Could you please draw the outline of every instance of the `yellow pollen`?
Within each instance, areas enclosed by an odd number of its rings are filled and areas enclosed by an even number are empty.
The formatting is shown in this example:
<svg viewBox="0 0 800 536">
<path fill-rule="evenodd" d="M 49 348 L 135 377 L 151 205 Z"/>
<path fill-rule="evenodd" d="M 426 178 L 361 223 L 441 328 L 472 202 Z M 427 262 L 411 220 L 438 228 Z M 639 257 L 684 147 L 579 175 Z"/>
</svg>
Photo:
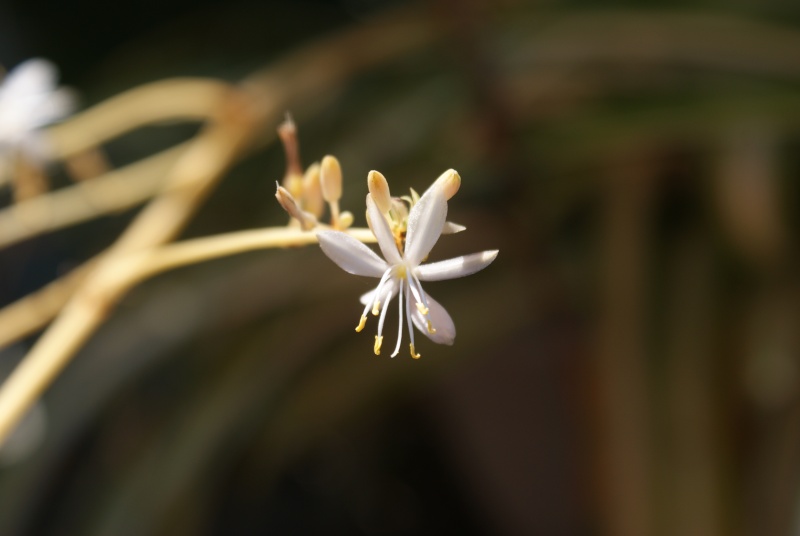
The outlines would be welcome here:
<svg viewBox="0 0 800 536">
<path fill-rule="evenodd" d="M 413 343 L 411 343 L 410 346 L 410 351 L 411 357 L 415 359 L 419 359 L 421 356 L 420 354 L 416 353 L 415 348 Z"/>
<path fill-rule="evenodd" d="M 382 345 L 383 337 L 376 334 L 375 338 L 374 351 L 375 355 L 380 355 L 381 345 Z"/>
<path fill-rule="evenodd" d="M 434 334 L 436 333 L 436 329 L 433 328 L 431 323 L 429 320 L 427 323 L 427 330 L 429 334 Z"/>
<path fill-rule="evenodd" d="M 406 278 L 406 270 L 405 266 L 399 265 L 401 266 L 397 266 L 395 274 L 398 279 L 402 279 Z"/>
<path fill-rule="evenodd" d="M 380 301 L 378 300 L 376 300 L 373 306 L 372 310 L 372 314 L 375 316 L 377 316 L 379 314 L 380 310 Z"/>
<path fill-rule="evenodd" d="M 429 309 L 425 307 L 422 303 L 416 302 L 416 306 L 418 310 L 423 316 L 428 315 L 429 311 Z"/>
<path fill-rule="evenodd" d="M 355 329 L 356 332 L 361 332 L 365 326 L 365 325 L 367 321 L 367 317 L 365 315 L 361 316 L 360 321 L 358 325 Z"/>
</svg>

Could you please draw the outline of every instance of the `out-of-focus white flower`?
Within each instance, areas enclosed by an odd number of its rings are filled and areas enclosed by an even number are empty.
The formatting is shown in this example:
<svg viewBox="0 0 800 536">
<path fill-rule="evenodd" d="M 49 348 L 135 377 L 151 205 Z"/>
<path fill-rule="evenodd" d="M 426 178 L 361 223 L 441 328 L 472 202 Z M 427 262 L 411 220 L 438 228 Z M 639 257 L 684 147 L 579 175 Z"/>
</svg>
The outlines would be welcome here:
<svg viewBox="0 0 800 536">
<path fill-rule="evenodd" d="M 57 87 L 57 68 L 49 61 L 37 58 L 23 62 L 7 73 L 0 83 L 0 175 L 2 175 L 2 167 L 9 165 L 9 159 L 19 152 L 32 163 L 41 164 L 49 158 L 50 150 L 40 130 L 44 126 L 64 118 L 75 109 L 75 97 L 69 90 Z"/>
<path fill-rule="evenodd" d="M 427 264 L 422 264 L 443 231 L 447 210 L 447 199 L 454 185 L 452 181 L 436 181 L 413 205 L 408 214 L 404 245 L 400 245 L 372 194 L 367 195 L 367 217 L 383 254 L 384 260 L 362 243 L 345 233 L 336 231 L 319 231 L 317 235 L 323 251 L 344 270 L 355 275 L 381 278 L 378 287 L 360 297 L 365 307 L 356 331 L 361 331 L 366 324 L 368 311 L 380 316 L 374 347 L 374 353 L 379 355 L 383 339 L 382 333 L 387 309 L 392 299 L 398 295 L 399 309 L 398 341 L 391 357 L 398 355 L 402 339 L 404 315 L 410 338 L 410 353 L 415 359 L 420 357 L 415 348 L 412 324 L 437 344 L 452 344 L 455 337 L 455 326 L 447 311 L 423 290 L 420 282 L 451 279 L 473 274 L 489 265 L 498 255 L 497 249 Z M 454 179 L 461 180 L 453 170 Z"/>
</svg>

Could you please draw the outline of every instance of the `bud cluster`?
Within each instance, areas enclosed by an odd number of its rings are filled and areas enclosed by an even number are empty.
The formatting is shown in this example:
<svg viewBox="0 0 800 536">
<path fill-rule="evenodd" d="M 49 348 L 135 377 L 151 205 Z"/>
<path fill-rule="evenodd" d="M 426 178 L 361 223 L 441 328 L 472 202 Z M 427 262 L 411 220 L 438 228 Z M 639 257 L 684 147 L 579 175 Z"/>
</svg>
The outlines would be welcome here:
<svg viewBox="0 0 800 536">
<path fill-rule="evenodd" d="M 330 210 L 330 228 L 342 230 L 348 228 L 353 223 L 353 215 L 348 212 L 340 212 L 339 203 L 342 193 L 342 173 L 339 161 L 333 156 L 325 156 L 320 163 L 314 162 L 303 172 L 300 157 L 299 144 L 296 125 L 289 114 L 277 130 L 285 150 L 287 165 L 282 185 L 277 184 L 276 198 L 281 206 L 305 231 L 317 228 L 327 202 Z"/>
</svg>

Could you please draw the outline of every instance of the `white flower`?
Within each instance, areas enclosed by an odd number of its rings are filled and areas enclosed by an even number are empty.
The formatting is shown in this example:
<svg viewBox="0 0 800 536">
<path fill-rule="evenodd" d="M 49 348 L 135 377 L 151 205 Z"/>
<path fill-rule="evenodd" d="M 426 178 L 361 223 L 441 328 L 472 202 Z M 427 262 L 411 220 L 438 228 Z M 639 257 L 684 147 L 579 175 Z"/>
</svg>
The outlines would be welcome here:
<svg viewBox="0 0 800 536">
<path fill-rule="evenodd" d="M 0 164 L 10 158 L 15 151 L 20 151 L 33 163 L 42 163 L 49 155 L 49 148 L 38 129 L 63 118 L 75 108 L 73 94 L 64 88 L 57 88 L 57 68 L 49 61 L 42 59 L 31 59 L 19 65 L 8 73 L 0 84 Z"/>
<path fill-rule="evenodd" d="M 452 279 L 472 274 L 488 266 L 497 256 L 498 250 L 482 252 L 433 263 L 421 264 L 443 232 L 447 210 L 447 201 L 441 184 L 435 183 L 413 206 L 409 212 L 404 251 L 400 250 L 388 223 L 371 195 L 367 195 L 367 216 L 384 257 L 382 259 L 361 242 L 343 232 L 333 231 L 319 231 L 317 235 L 323 252 L 344 270 L 355 275 L 381 278 L 378 286 L 360 298 L 365 307 L 356 331 L 361 331 L 366 324 L 368 311 L 380 316 L 374 349 L 376 355 L 380 353 L 383 338 L 382 333 L 387 309 L 392 299 L 398 295 L 399 309 L 399 322 L 397 342 L 392 357 L 396 356 L 400 348 L 405 317 L 410 338 L 410 351 L 413 358 L 420 358 L 415 349 L 412 324 L 437 344 L 452 344 L 455 337 L 455 326 L 447 311 L 423 290 L 420 282 Z"/>
</svg>

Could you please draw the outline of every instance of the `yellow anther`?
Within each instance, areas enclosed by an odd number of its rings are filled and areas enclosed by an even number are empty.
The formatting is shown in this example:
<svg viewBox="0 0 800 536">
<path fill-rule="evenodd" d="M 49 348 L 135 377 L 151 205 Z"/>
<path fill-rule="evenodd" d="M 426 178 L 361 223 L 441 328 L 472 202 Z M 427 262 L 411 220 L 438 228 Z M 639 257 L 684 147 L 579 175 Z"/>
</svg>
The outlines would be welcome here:
<svg viewBox="0 0 800 536">
<path fill-rule="evenodd" d="M 367 321 L 367 316 L 363 315 L 362 317 L 361 315 L 360 321 L 358 325 L 355 329 L 356 332 L 361 332 L 365 326 L 365 325 Z"/>
<path fill-rule="evenodd" d="M 415 359 L 419 359 L 421 356 L 420 354 L 416 353 L 415 348 L 413 343 L 411 343 L 410 346 L 410 351 L 411 357 Z"/>
<path fill-rule="evenodd" d="M 416 306 L 418 310 L 423 316 L 428 315 L 429 311 L 429 309 L 425 307 L 422 303 L 418 302 L 417 301 Z"/>
<path fill-rule="evenodd" d="M 427 330 L 429 334 L 434 334 L 436 333 L 436 329 L 433 328 L 431 322 L 429 321 L 427 321 Z"/>
<path fill-rule="evenodd" d="M 374 351 L 375 355 L 380 355 L 380 352 L 383 339 L 383 336 L 377 335 L 375 337 Z"/>
<path fill-rule="evenodd" d="M 374 304 L 372 310 L 372 314 L 377 317 L 380 312 L 380 301 L 378 300 L 376 300 Z"/>
</svg>

